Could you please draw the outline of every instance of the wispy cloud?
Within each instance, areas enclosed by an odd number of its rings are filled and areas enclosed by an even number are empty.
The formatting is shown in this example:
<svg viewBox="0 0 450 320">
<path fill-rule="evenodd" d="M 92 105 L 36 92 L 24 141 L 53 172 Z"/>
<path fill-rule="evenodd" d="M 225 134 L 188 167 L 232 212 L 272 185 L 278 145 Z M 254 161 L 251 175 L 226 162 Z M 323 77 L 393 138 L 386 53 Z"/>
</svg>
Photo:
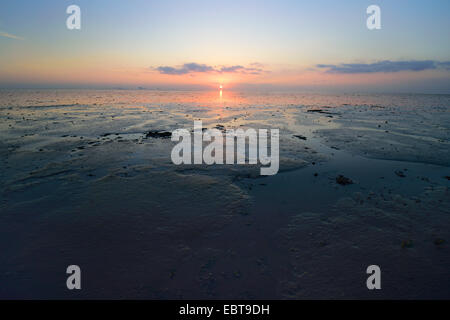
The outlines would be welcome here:
<svg viewBox="0 0 450 320">
<path fill-rule="evenodd" d="M 250 63 L 250 66 L 258 68 L 263 68 L 265 65 L 261 63 L 257 62 L 252 62 L 254 63 Z"/>
<path fill-rule="evenodd" d="M 0 31 L 0 36 L 3 37 L 4 37 L 17 40 L 24 40 L 24 38 L 18 36 L 2 31 Z"/>
<path fill-rule="evenodd" d="M 220 70 L 220 72 L 225 73 L 234 73 L 253 74 L 260 74 L 265 71 L 261 68 L 251 67 L 246 67 L 239 65 L 235 65 L 233 66 L 225 67 L 221 67 Z"/>
<path fill-rule="evenodd" d="M 240 65 L 226 66 L 215 67 L 204 64 L 194 63 L 187 63 L 180 66 L 160 66 L 153 69 L 157 70 L 160 74 L 175 75 L 182 75 L 192 73 L 230 73 L 253 74 L 260 74 L 265 71 L 260 67 L 256 67 L 255 63 L 248 67 Z"/>
<path fill-rule="evenodd" d="M 414 60 L 410 61 L 395 61 L 385 60 L 380 62 L 365 64 L 340 64 L 336 65 L 324 64 L 320 64 L 316 65 L 317 68 L 324 69 L 326 73 L 341 74 L 350 74 L 373 73 L 388 73 L 406 71 L 421 71 L 442 68 L 449 70 L 450 62 L 442 62 L 431 60 L 424 60 L 418 61 Z"/>
</svg>

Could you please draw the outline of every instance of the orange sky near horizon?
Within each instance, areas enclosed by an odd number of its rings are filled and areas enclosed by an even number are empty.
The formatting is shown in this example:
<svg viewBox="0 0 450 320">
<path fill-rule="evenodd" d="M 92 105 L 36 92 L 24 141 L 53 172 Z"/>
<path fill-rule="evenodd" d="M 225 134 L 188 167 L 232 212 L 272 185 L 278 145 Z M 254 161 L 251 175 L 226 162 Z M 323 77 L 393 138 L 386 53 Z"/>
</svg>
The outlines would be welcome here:
<svg viewBox="0 0 450 320">
<path fill-rule="evenodd" d="M 426 70 L 421 72 L 407 71 L 391 73 L 334 74 L 315 68 L 306 68 L 288 69 L 290 66 L 271 70 L 269 66 L 264 66 L 264 72 L 257 74 L 227 73 L 211 72 L 194 72 L 180 75 L 162 74 L 156 70 L 150 68 L 126 67 L 119 67 L 113 68 L 108 66 L 87 62 L 67 64 L 62 60 L 56 61 L 44 61 L 37 63 L 33 61 L 19 66 L 11 65 L 1 72 L 3 76 L 8 78 L 12 82 L 24 82 L 32 84 L 51 85 L 62 83 L 67 83 L 74 85 L 132 87 L 185 86 L 195 86 L 213 89 L 218 89 L 221 84 L 224 90 L 232 90 L 238 88 L 242 85 L 249 84 L 255 86 L 267 84 L 268 85 L 293 87 L 297 86 L 316 87 L 326 86 L 331 87 L 337 87 L 387 84 L 406 83 L 413 81 L 424 81 L 436 79 L 446 80 L 449 74 L 445 71 L 435 70 Z"/>
</svg>

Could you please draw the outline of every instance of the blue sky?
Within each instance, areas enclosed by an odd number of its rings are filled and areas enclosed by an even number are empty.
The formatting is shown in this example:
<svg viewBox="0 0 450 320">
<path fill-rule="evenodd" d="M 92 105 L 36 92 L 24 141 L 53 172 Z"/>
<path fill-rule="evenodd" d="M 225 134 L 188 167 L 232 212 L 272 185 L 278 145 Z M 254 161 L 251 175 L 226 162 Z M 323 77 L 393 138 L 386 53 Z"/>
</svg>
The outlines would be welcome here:
<svg viewBox="0 0 450 320">
<path fill-rule="evenodd" d="M 367 89 L 374 86 L 382 88 L 383 76 L 398 82 L 399 87 L 407 80 L 414 85 L 414 90 L 429 89 L 430 80 L 439 91 L 450 91 L 448 70 L 439 65 L 450 60 L 450 0 L 417 1 L 413 0 L 386 1 L 382 0 L 359 0 L 339 1 L 327 0 L 305 1 L 193 1 L 108 1 L 104 0 L 56 1 L 30 1 L 16 0 L 0 2 L 0 86 L 54 84 L 80 85 L 84 83 L 91 85 L 162 85 L 228 81 L 233 84 L 258 83 L 292 86 L 306 86 L 309 78 L 316 85 L 351 85 L 351 78 L 334 75 L 316 65 L 334 65 L 336 71 L 340 65 L 371 65 L 384 61 L 395 63 L 432 61 L 436 68 L 412 72 L 401 77 L 384 72 L 370 75 L 354 74 L 355 84 L 366 83 Z M 82 17 L 82 30 L 68 31 L 65 25 L 67 5 L 80 5 Z M 374 3 L 381 7 L 382 29 L 371 31 L 366 28 L 366 7 Z M 190 63 L 207 66 L 208 74 L 163 74 L 158 68 L 169 67 L 177 70 Z M 217 70 L 237 70 L 228 68 L 239 66 L 249 68 L 256 63 L 266 70 L 253 78 L 243 73 L 218 74 Z"/>
</svg>

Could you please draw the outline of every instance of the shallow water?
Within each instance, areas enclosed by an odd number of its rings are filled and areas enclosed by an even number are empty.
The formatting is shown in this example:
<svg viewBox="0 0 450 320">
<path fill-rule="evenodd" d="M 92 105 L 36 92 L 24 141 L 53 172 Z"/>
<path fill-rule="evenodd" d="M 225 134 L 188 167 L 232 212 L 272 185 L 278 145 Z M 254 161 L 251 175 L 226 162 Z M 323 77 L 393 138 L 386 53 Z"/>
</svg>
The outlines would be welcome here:
<svg viewBox="0 0 450 320">
<path fill-rule="evenodd" d="M 450 231 L 449 183 L 450 169 L 450 95 L 395 95 L 274 93 L 186 92 L 111 90 L 0 90 L 1 215 L 0 220 L 0 298 L 11 298 L 284 298 L 449 298 L 450 255 L 449 251 Z M 145 137 L 149 130 L 171 131 L 178 128 L 192 129 L 194 120 L 202 120 L 205 128 L 276 128 L 280 130 L 280 173 L 271 177 L 260 177 L 257 168 L 250 166 L 173 165 L 169 156 L 174 143 L 167 139 Z M 83 290 L 74 293 L 65 288 L 65 268 L 70 264 L 79 264 L 83 272 Z M 369 264 L 379 264 L 383 273 L 383 290 L 375 293 L 365 287 L 365 270 Z M 336 177 L 341 174 L 351 179 L 353 184 L 343 186 L 336 183 Z"/>
</svg>

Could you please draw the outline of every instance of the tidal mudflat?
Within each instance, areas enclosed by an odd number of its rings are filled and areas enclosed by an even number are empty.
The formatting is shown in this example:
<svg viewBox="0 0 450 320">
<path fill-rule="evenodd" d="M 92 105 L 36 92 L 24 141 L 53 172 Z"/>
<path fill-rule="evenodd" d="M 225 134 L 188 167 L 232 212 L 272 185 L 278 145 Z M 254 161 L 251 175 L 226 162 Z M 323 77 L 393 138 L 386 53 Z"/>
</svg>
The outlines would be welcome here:
<svg viewBox="0 0 450 320">
<path fill-rule="evenodd" d="M 220 299 L 393 298 L 450 298 L 450 95 L 400 95 L 267 93 L 213 93 L 139 90 L 0 90 L 0 159 L 1 163 L 0 226 L 0 298 L 81 298 Z M 169 133 L 178 128 L 192 128 L 194 120 L 201 120 L 206 128 L 274 128 L 280 131 L 280 170 L 276 176 L 260 177 L 258 167 L 245 165 L 173 165 L 170 156 L 173 145 Z M 82 268 L 83 289 L 75 292 L 67 290 L 65 269 L 73 263 Z M 382 269 L 382 290 L 370 291 L 366 288 L 366 268 L 374 263 Z"/>
</svg>

